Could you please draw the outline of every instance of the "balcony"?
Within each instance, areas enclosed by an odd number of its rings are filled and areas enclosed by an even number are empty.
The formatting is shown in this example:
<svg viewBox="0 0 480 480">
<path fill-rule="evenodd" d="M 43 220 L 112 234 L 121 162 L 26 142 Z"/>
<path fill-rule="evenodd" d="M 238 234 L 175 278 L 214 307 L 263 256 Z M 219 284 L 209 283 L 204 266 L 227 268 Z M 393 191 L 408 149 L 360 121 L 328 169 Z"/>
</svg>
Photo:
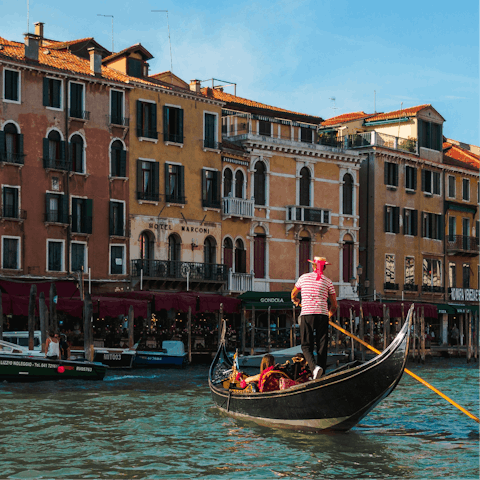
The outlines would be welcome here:
<svg viewBox="0 0 480 480">
<path fill-rule="evenodd" d="M 19 165 L 24 165 L 24 159 L 26 155 L 22 153 L 4 152 L 0 152 L 0 162 L 2 162 Z"/>
<path fill-rule="evenodd" d="M 90 119 L 90 113 L 89 111 L 79 110 L 81 109 L 70 108 L 69 111 L 69 116 L 71 119 L 82 120 L 86 121 Z"/>
<path fill-rule="evenodd" d="M 128 117 L 116 116 L 107 115 L 107 121 L 109 125 L 125 127 L 129 127 L 129 119 Z"/>
<path fill-rule="evenodd" d="M 286 233 L 288 233 L 290 229 L 295 227 L 298 231 L 303 225 L 310 225 L 317 228 L 322 234 L 326 232 L 330 225 L 331 214 L 330 210 L 297 205 L 286 206 Z"/>
<path fill-rule="evenodd" d="M 142 126 L 138 126 L 136 130 L 137 134 L 137 137 L 142 138 L 146 138 L 154 140 L 158 140 L 158 132 L 155 130 L 144 128 Z"/>
<path fill-rule="evenodd" d="M 1 212 L 2 220 L 25 220 L 27 217 L 27 211 L 7 205 L 3 205 Z"/>
<path fill-rule="evenodd" d="M 479 238 L 477 237 L 458 235 L 447 235 L 446 241 L 447 245 L 447 255 L 458 255 L 477 256 L 479 252 Z"/>
<path fill-rule="evenodd" d="M 227 289 L 229 292 L 240 293 L 253 290 L 253 280 L 254 276 L 253 272 L 251 273 L 239 273 L 233 272 L 231 267 L 228 272 Z"/>
<path fill-rule="evenodd" d="M 222 214 L 224 218 L 232 217 L 249 218 L 254 218 L 254 200 L 253 198 L 249 200 L 241 198 L 237 198 L 230 195 L 227 197 L 223 197 L 222 202 Z"/>
<path fill-rule="evenodd" d="M 49 169 L 67 171 L 71 170 L 71 164 L 67 160 L 63 159 L 43 158 L 43 166 L 45 169 Z"/>
<path fill-rule="evenodd" d="M 164 288 L 183 288 L 186 283 L 191 290 L 198 289 L 203 289 L 218 290 L 224 286 L 228 279 L 228 266 L 221 264 L 211 264 L 195 262 L 190 262 L 163 260 L 153 260 L 135 259 L 131 261 L 131 276 L 137 279 L 142 276 L 144 285 L 151 287 Z"/>
</svg>

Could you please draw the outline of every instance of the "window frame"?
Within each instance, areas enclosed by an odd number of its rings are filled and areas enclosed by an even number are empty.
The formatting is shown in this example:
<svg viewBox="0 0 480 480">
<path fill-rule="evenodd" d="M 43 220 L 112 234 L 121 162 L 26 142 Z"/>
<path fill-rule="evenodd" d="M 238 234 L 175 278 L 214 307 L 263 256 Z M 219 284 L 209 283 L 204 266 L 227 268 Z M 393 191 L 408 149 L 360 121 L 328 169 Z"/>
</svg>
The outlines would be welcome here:
<svg viewBox="0 0 480 480">
<path fill-rule="evenodd" d="M 385 185 L 389 188 L 398 188 L 399 182 L 399 165 L 394 162 L 388 162 L 384 161 L 384 181 Z"/>
<path fill-rule="evenodd" d="M 150 141 L 156 144 L 158 141 L 158 118 L 157 103 L 153 100 L 145 99 L 141 98 L 137 99 L 136 108 L 136 130 L 137 138 L 141 141 Z M 147 113 L 151 118 L 151 123 L 153 124 L 155 119 L 155 123 L 153 126 L 155 130 L 149 130 L 147 131 L 144 127 L 144 105 L 148 105 L 152 110 Z M 150 136 L 145 136 L 144 133 L 150 134 Z M 139 120 L 139 113 L 141 114 Z"/>
<path fill-rule="evenodd" d="M 126 206 L 127 202 L 125 200 L 111 199 L 109 201 L 109 236 L 117 236 L 126 237 Z M 123 234 L 119 234 L 114 225 L 112 225 L 112 217 L 111 217 L 113 209 L 113 204 L 118 204 L 122 205 L 122 227 L 121 229 Z M 113 230 L 112 227 L 113 226 Z"/>
<path fill-rule="evenodd" d="M 400 233 L 399 222 L 400 211 L 400 207 L 392 205 L 384 205 L 384 232 L 387 233 L 396 234 Z"/>
<path fill-rule="evenodd" d="M 466 178 L 462 178 L 462 200 L 468 202 L 470 202 L 470 196 L 471 198 L 470 189 L 470 179 Z"/>
<path fill-rule="evenodd" d="M 203 115 L 203 148 L 206 150 L 213 150 L 217 151 L 219 149 L 218 140 L 218 133 L 219 117 L 218 113 L 204 110 Z M 211 140 L 206 138 L 206 119 L 207 115 L 211 115 L 211 116 L 215 117 L 214 126 L 213 146 L 207 146 L 207 142 Z"/>
<path fill-rule="evenodd" d="M 415 257 L 412 255 L 406 255 L 404 259 L 404 285 L 415 285 Z M 407 283 L 407 268 L 411 268 L 413 269 L 412 282 L 408 281 Z M 408 259 L 412 259 L 412 265 L 410 266 L 407 261 Z"/>
<path fill-rule="evenodd" d="M 164 166 L 165 180 L 165 202 L 168 204 L 175 204 L 184 205 L 186 204 L 185 187 L 185 168 L 182 164 L 174 162 L 165 162 Z M 171 166 L 177 168 L 175 186 L 174 191 L 179 192 L 176 194 L 167 193 L 171 191 L 170 184 L 171 174 L 168 168 Z"/>
<path fill-rule="evenodd" d="M 409 208 L 404 208 L 403 213 L 403 234 L 407 236 L 418 236 L 418 210 L 413 209 Z M 407 222 L 407 218 L 409 219 Z M 407 214 L 408 211 L 408 216 Z"/>
<path fill-rule="evenodd" d="M 21 186 L 16 185 L 2 184 L 1 187 L 1 191 L 2 195 L 1 200 L 2 204 L 1 205 L 1 217 L 7 219 L 20 219 L 21 215 Z M 14 205 L 16 202 L 16 211 L 12 212 L 17 215 L 7 216 L 5 214 L 5 188 L 16 192 L 14 201 Z"/>
<path fill-rule="evenodd" d="M 421 169 L 422 181 L 422 192 L 427 195 L 432 196 L 436 195 L 440 196 L 442 194 L 441 177 L 440 173 L 434 170 L 426 169 Z M 427 172 L 430 176 L 430 183 L 431 189 L 430 191 L 426 189 L 427 177 Z M 438 191 L 436 191 L 436 186 L 438 186 Z"/>
<path fill-rule="evenodd" d="M 71 228 L 72 234 L 89 235 L 93 233 L 93 199 L 87 197 L 81 196 L 72 195 L 70 199 L 71 203 L 70 207 L 71 223 Z M 76 212 L 74 212 L 74 206 L 78 205 L 78 200 L 80 200 L 81 210 L 81 218 L 79 219 Z M 77 222 L 80 222 L 80 227 L 78 230 L 74 230 L 74 216 L 78 217 L 77 218 Z M 89 216 L 89 210 L 91 210 L 91 215 Z M 89 217 L 91 220 L 90 222 L 88 221 Z"/>
<path fill-rule="evenodd" d="M 84 119 L 86 110 L 86 83 L 70 80 L 69 79 L 68 88 L 68 114 L 69 118 L 80 119 L 80 120 Z M 71 103 L 72 99 L 72 87 L 71 89 L 72 84 L 82 85 L 82 108 L 81 112 L 82 116 L 80 117 L 72 116 L 72 107 Z"/>
<path fill-rule="evenodd" d="M 1 268 L 8 270 L 22 270 L 21 261 L 21 236 L 2 235 L 1 240 Z M 4 239 L 11 240 L 17 240 L 17 249 L 16 258 L 17 268 L 5 267 L 4 260 L 5 250 Z"/>
<path fill-rule="evenodd" d="M 415 192 L 417 188 L 417 176 L 418 174 L 417 169 L 418 168 L 410 165 L 405 165 L 405 189 L 410 192 Z M 407 172 L 412 171 L 411 175 Z M 413 186 L 410 186 L 411 181 L 413 184 Z"/>
<path fill-rule="evenodd" d="M 63 111 L 64 109 L 64 99 L 63 90 L 64 92 L 63 85 L 63 79 L 58 78 L 46 75 L 43 80 L 51 80 L 60 82 L 59 95 L 60 106 L 58 107 L 53 107 L 49 105 L 44 105 L 45 108 L 49 110 L 56 111 Z M 45 99 L 45 92 L 43 92 L 44 97 Z M 44 83 L 43 88 L 45 88 L 45 83 Z"/>
<path fill-rule="evenodd" d="M 109 275 L 126 275 L 126 244 L 110 243 L 109 246 Z M 121 247 L 122 249 L 122 273 L 113 273 L 112 270 L 112 248 L 115 247 Z"/>
<path fill-rule="evenodd" d="M 70 136 L 68 141 L 69 153 L 69 160 L 68 160 L 70 168 L 69 172 L 72 174 L 86 174 L 86 142 L 84 136 L 78 131 L 74 131 Z M 82 165 L 81 166 L 81 171 L 74 170 L 73 153 L 74 151 L 72 138 L 76 136 L 80 137 L 82 141 L 81 160 Z"/>
<path fill-rule="evenodd" d="M 2 84 L 2 98 L 3 102 L 8 103 L 21 104 L 22 78 L 21 71 L 11 68 L 5 67 L 3 68 L 2 79 L 3 83 Z M 7 99 L 6 96 L 6 75 L 5 75 L 7 71 L 13 72 L 18 75 L 17 82 L 17 94 L 18 100 Z"/>
<path fill-rule="evenodd" d="M 389 253 L 385 253 L 385 260 L 384 264 L 385 268 L 385 275 L 384 280 L 385 284 L 395 284 L 396 272 L 395 254 Z M 392 257 L 393 268 L 392 272 L 392 276 L 391 280 L 393 281 L 389 281 L 389 278 L 387 275 L 388 271 L 387 270 L 387 259 L 388 257 Z"/>
<path fill-rule="evenodd" d="M 109 119 L 111 124 L 116 125 L 125 125 L 125 102 L 126 98 L 125 91 L 120 89 L 110 88 L 109 95 Z M 113 92 L 121 93 L 122 97 L 121 107 L 122 109 L 121 116 L 119 117 L 122 121 L 121 123 L 117 123 L 113 121 L 112 108 Z"/>
<path fill-rule="evenodd" d="M 124 143 L 121 139 L 117 138 L 113 138 L 110 144 L 109 149 L 109 173 L 110 177 L 115 178 L 124 178 L 122 179 L 128 178 L 127 169 L 127 152 L 126 147 Z M 112 150 L 118 150 L 120 153 L 120 159 L 115 159 L 115 162 L 119 161 L 118 169 L 121 170 L 117 173 L 125 173 L 125 175 L 118 175 L 114 174 L 112 166 L 113 166 Z M 122 149 L 114 149 L 113 145 L 117 142 L 121 143 Z M 123 167 L 123 172 L 121 171 Z"/>
<path fill-rule="evenodd" d="M 65 266 L 65 240 L 61 239 L 47 239 L 46 242 L 46 272 L 59 273 L 66 273 Z M 59 270 L 50 270 L 49 267 L 49 244 L 52 243 L 58 243 L 62 245 L 61 254 L 61 265 Z"/>
<path fill-rule="evenodd" d="M 448 175 L 447 180 L 447 197 L 453 199 L 457 198 L 456 197 L 456 176 L 452 175 Z M 453 191 L 453 195 L 451 194 L 451 190 Z M 452 181 L 453 178 L 453 183 Z"/>
<path fill-rule="evenodd" d="M 72 248 L 70 250 L 70 270 L 73 274 L 73 272 L 81 271 L 81 269 L 79 270 L 73 270 L 73 246 L 74 244 L 83 245 L 84 247 L 84 267 L 83 272 L 88 272 L 88 243 L 86 242 L 76 240 L 72 240 L 71 243 Z"/>
<path fill-rule="evenodd" d="M 184 143 L 184 110 L 182 106 L 173 104 L 164 104 L 163 109 L 163 131 L 164 143 L 167 145 L 174 145 L 183 147 Z M 177 122 L 175 126 L 176 133 L 170 133 L 169 128 L 171 124 L 170 119 L 170 110 L 177 110 Z M 168 122 L 166 121 L 168 116 Z M 174 138 L 172 141 L 171 137 Z"/>
</svg>

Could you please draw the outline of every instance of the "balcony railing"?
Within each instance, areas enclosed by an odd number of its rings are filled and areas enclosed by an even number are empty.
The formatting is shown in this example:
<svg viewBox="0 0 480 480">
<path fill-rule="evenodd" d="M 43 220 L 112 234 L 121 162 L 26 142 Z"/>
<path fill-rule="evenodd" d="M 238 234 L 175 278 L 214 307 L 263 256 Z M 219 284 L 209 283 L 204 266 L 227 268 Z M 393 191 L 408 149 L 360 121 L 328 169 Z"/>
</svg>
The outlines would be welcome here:
<svg viewBox="0 0 480 480">
<path fill-rule="evenodd" d="M 207 281 L 226 282 L 228 279 L 228 266 L 221 264 L 215 264 L 192 262 L 161 260 L 150 260 L 136 259 L 131 261 L 131 273 L 135 278 L 140 276 L 163 279 L 175 279 L 195 281 Z"/>
<path fill-rule="evenodd" d="M 51 223 L 68 224 L 69 222 L 69 218 L 68 214 L 59 212 L 60 211 L 50 211 L 45 214 L 45 222 L 47 223 Z"/>
<path fill-rule="evenodd" d="M 158 133 L 156 130 L 152 130 L 140 127 L 137 127 L 137 137 L 154 139 L 158 139 Z"/>
<path fill-rule="evenodd" d="M 107 120 L 110 125 L 124 126 L 127 127 L 129 126 L 129 119 L 128 117 L 116 116 L 107 115 Z"/>
<path fill-rule="evenodd" d="M 251 273 L 239 273 L 233 272 L 230 267 L 228 274 L 227 290 L 230 292 L 241 293 L 253 290 L 253 280 L 254 276 L 253 272 Z"/>
<path fill-rule="evenodd" d="M 149 201 L 158 202 L 160 199 L 160 194 L 157 192 L 151 192 L 137 191 L 137 200 Z"/>
<path fill-rule="evenodd" d="M 45 169 L 66 170 L 71 170 L 71 163 L 64 159 L 43 158 L 43 165 Z"/>
<path fill-rule="evenodd" d="M 444 287 L 442 286 L 436 286 L 426 285 L 422 285 L 422 292 L 429 293 L 443 293 L 444 291 Z"/>
<path fill-rule="evenodd" d="M 70 108 L 69 111 L 69 117 L 72 118 L 84 120 L 89 120 L 90 118 L 90 113 L 91 112 L 82 110 Z"/>
<path fill-rule="evenodd" d="M 403 288 L 405 292 L 417 292 L 418 290 L 418 285 L 412 284 L 404 284 Z"/>
<path fill-rule="evenodd" d="M 237 198 L 232 196 L 228 196 L 223 198 L 223 209 L 222 213 L 226 216 L 232 216 L 246 218 L 254 218 L 254 204 L 255 200 L 253 198 L 249 200 L 241 198 Z"/>
<path fill-rule="evenodd" d="M 384 290 L 399 290 L 399 284 L 394 283 L 390 282 L 385 282 L 384 285 Z"/>
<path fill-rule="evenodd" d="M 297 222 L 317 224 L 329 225 L 331 216 L 330 214 L 330 210 L 314 208 L 312 207 L 293 205 L 288 205 L 290 206 L 286 206 L 286 222 Z"/>
<path fill-rule="evenodd" d="M 4 152 L 0 152 L 0 162 L 12 163 L 13 164 L 23 165 L 24 163 L 25 154 L 21 153 Z"/>
<path fill-rule="evenodd" d="M 339 136 L 319 133 L 318 143 L 320 144 L 337 148 L 348 149 L 369 146 L 380 146 L 413 153 L 416 153 L 417 149 L 417 143 L 415 139 L 407 139 L 373 131 L 343 136 Z"/>
<path fill-rule="evenodd" d="M 183 135 L 164 132 L 164 140 L 165 142 L 169 142 L 183 144 L 184 139 L 183 136 Z"/>
<path fill-rule="evenodd" d="M 478 237 L 458 235 L 447 235 L 447 252 L 451 253 L 454 252 L 463 253 L 478 254 L 479 250 L 479 239 Z"/>
<path fill-rule="evenodd" d="M 93 225 L 93 221 L 92 217 L 90 217 L 84 216 L 84 217 L 77 220 L 77 223 L 72 222 L 72 225 L 71 230 L 73 233 L 86 234 L 91 234 L 92 232 Z"/>
</svg>

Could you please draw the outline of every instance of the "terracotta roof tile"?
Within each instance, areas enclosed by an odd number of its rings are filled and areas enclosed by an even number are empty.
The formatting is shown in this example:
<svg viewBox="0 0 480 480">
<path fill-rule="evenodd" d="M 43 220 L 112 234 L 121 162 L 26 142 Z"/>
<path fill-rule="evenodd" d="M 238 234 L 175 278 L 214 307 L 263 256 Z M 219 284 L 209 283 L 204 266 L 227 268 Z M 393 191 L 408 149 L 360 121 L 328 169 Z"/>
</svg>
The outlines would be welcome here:
<svg viewBox="0 0 480 480">
<path fill-rule="evenodd" d="M 373 116 L 377 114 L 368 114 L 362 111 L 358 112 L 348 113 L 336 116 L 328 119 L 322 122 L 322 126 L 330 126 L 362 119 L 368 118 Z"/>
<path fill-rule="evenodd" d="M 463 163 L 465 168 L 472 167 L 477 171 L 480 167 L 480 156 L 462 148 L 459 146 L 448 142 L 444 142 L 443 145 L 444 159 L 447 164 L 449 163 L 458 166 L 463 166 L 458 164 Z M 449 159 L 452 159 L 456 162 L 450 162 Z"/>
<path fill-rule="evenodd" d="M 378 121 L 383 120 L 397 119 L 397 118 L 417 116 L 416 115 L 418 112 L 426 108 L 432 106 L 429 104 L 421 105 L 399 110 L 384 113 L 380 113 L 368 118 L 368 122 Z"/>
<path fill-rule="evenodd" d="M 146 60 L 153 58 L 153 55 L 140 44 L 142 43 L 137 43 L 118 52 L 113 53 L 107 57 L 105 57 L 102 61 L 102 63 L 106 63 L 130 51 L 141 50 Z"/>
<path fill-rule="evenodd" d="M 278 116 L 286 116 L 290 117 L 295 116 L 300 121 L 317 124 L 321 123 L 323 119 L 319 117 L 283 109 L 258 102 L 229 94 L 219 89 L 214 89 L 207 87 L 209 88 L 202 88 L 201 92 L 208 97 L 223 101 L 227 103 L 227 108 L 243 107 L 243 110 L 250 109 L 263 110 L 263 113 Z"/>
<path fill-rule="evenodd" d="M 49 44 L 49 48 L 54 49 L 60 49 L 64 48 L 80 43 L 89 41 L 95 39 L 92 37 L 86 37 L 86 38 L 68 41 L 62 42 L 55 42 L 50 45 Z"/>
</svg>

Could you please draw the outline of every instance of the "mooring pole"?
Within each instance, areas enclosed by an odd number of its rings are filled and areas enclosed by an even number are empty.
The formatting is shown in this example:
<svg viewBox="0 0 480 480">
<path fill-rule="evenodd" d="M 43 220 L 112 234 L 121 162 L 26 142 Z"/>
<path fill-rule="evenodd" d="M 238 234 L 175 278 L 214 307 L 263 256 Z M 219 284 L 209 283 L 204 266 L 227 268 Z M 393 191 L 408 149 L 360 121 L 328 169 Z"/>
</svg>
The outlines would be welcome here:
<svg viewBox="0 0 480 480">
<path fill-rule="evenodd" d="M 242 311 L 242 318 L 241 320 L 242 324 L 242 355 L 245 356 L 246 346 L 246 308 L 244 307 Z"/>
<path fill-rule="evenodd" d="M 34 341 L 35 319 L 35 308 L 37 288 L 36 284 L 32 284 L 30 291 L 29 303 L 28 312 L 28 338 L 29 350 L 34 350 Z"/>
<path fill-rule="evenodd" d="M 421 335 L 420 344 L 421 350 L 420 359 L 422 364 L 426 363 L 425 362 L 425 324 L 424 307 L 422 307 L 421 314 L 421 327 L 420 325 Z"/>
<path fill-rule="evenodd" d="M 271 349 L 271 306 L 269 306 L 268 309 L 268 332 L 267 336 L 268 348 L 268 353 L 270 353 Z"/>
<path fill-rule="evenodd" d="M 46 314 L 46 309 L 45 296 L 44 292 L 40 292 L 39 299 L 39 318 L 40 322 L 41 340 L 41 351 L 46 353 L 45 351 L 45 347 L 47 335 Z"/>
<path fill-rule="evenodd" d="M 188 311 L 188 360 L 189 364 L 191 364 L 192 358 L 192 323 L 191 306 L 189 306 Z"/>
<path fill-rule="evenodd" d="M 251 355 L 254 355 L 254 347 L 255 327 L 255 308 L 256 307 L 252 306 L 252 310 L 251 329 Z"/>
<path fill-rule="evenodd" d="M 128 343 L 129 349 L 132 349 L 134 345 L 134 310 L 133 305 L 130 305 L 129 309 L 128 318 Z"/>
</svg>

